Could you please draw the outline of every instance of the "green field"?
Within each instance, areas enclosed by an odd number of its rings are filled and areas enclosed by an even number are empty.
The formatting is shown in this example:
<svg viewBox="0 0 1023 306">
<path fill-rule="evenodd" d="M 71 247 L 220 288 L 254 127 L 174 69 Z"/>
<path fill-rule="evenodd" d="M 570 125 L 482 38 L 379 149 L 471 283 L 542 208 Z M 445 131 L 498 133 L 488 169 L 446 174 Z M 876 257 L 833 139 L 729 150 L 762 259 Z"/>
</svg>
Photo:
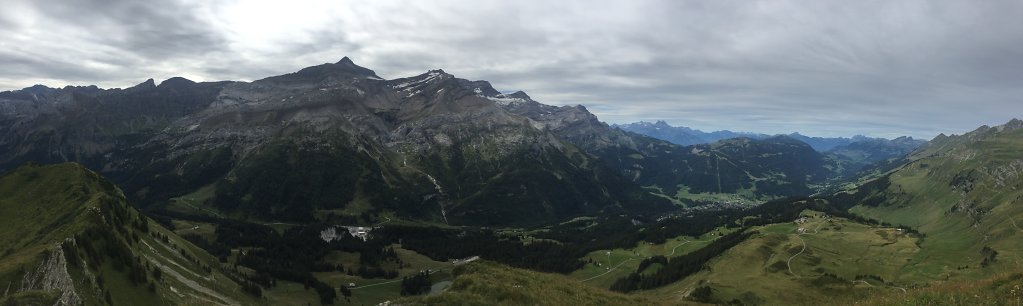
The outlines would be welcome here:
<svg viewBox="0 0 1023 306">
<path fill-rule="evenodd" d="M 739 190 L 735 193 L 691 193 L 689 187 L 679 184 L 678 189 L 674 195 L 675 199 L 702 202 L 718 202 L 741 203 L 745 205 L 752 206 L 764 200 L 770 200 L 772 197 L 760 197 L 755 194 L 755 189 L 743 189 Z"/>
<path fill-rule="evenodd" d="M 626 276 L 636 270 L 643 259 L 653 256 L 661 255 L 668 257 L 684 254 L 702 247 L 715 238 L 717 231 L 712 234 L 708 234 L 698 237 L 681 236 L 672 238 L 661 244 L 653 244 L 646 242 L 642 242 L 631 248 L 627 249 L 599 250 L 591 252 L 581 259 L 586 263 L 584 267 L 569 274 L 572 278 L 577 279 L 588 285 L 606 289 L 617 279 Z"/>
<path fill-rule="evenodd" d="M 784 301 L 788 304 L 813 304 L 828 301 L 831 296 L 854 295 L 909 286 L 916 281 L 900 278 L 900 270 L 919 249 L 915 244 L 917 239 L 894 228 L 874 227 L 853 222 L 840 218 L 826 218 L 817 212 L 807 211 L 808 221 L 802 224 L 788 223 L 773 224 L 755 228 L 759 233 L 709 262 L 707 269 L 668 286 L 652 290 L 636 292 L 632 294 L 654 297 L 666 301 L 683 300 L 698 287 L 707 286 L 713 290 L 713 299 L 719 302 L 737 301 L 750 304 Z M 872 278 L 857 278 L 858 274 L 879 276 L 883 281 Z M 797 234 L 799 228 L 804 228 L 804 234 Z"/>
<path fill-rule="evenodd" d="M 447 262 L 438 262 L 415 252 L 403 249 L 398 245 L 392 245 L 402 262 L 408 264 L 408 267 L 398 267 L 394 262 L 385 262 L 382 266 L 387 269 L 398 271 L 399 275 L 396 279 L 367 279 L 339 272 L 318 272 L 313 274 L 316 278 L 335 287 L 345 286 L 353 283 L 357 285 L 352 290 L 353 295 L 350 301 L 355 305 L 375 305 L 382 302 L 396 299 L 400 297 L 400 282 L 402 277 L 413 275 L 423 270 L 432 270 L 431 278 L 433 283 L 452 279 L 451 274 L 452 264 Z M 334 251 L 326 258 L 328 262 L 339 263 L 349 266 L 359 266 L 359 254 Z"/>
</svg>

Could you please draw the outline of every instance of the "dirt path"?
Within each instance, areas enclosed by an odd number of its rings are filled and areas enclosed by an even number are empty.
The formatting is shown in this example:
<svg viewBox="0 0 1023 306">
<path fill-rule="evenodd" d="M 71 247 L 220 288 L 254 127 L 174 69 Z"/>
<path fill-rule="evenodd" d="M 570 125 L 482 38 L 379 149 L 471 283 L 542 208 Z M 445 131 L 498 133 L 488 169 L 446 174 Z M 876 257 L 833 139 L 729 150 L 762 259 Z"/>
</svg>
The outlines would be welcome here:
<svg viewBox="0 0 1023 306">
<path fill-rule="evenodd" d="M 675 253 L 677 248 L 692 242 L 694 241 L 684 240 L 686 241 L 678 245 L 673 248 L 671 253 L 665 256 L 673 256 Z"/>
<path fill-rule="evenodd" d="M 872 288 L 877 287 L 868 282 L 863 280 L 855 280 L 857 281 L 852 281 L 852 283 L 862 283 Z M 904 293 L 907 293 L 907 289 L 903 288 L 904 287 L 888 286 L 886 285 L 885 287 L 893 289 L 900 290 Z"/>
<path fill-rule="evenodd" d="M 802 234 L 798 234 L 795 236 L 799 239 L 802 244 L 802 249 L 797 253 L 788 258 L 787 263 L 789 273 L 796 277 L 802 277 L 793 272 L 791 266 L 791 261 L 796 257 L 804 252 L 806 248 L 806 244 L 804 240 L 800 237 Z"/>
<path fill-rule="evenodd" d="M 801 254 L 805 251 L 807 247 L 804 239 L 801 238 L 802 235 L 814 235 L 819 234 L 819 229 L 823 226 L 819 224 L 814 230 L 812 234 L 807 232 L 796 234 L 796 236 L 800 241 L 802 245 L 802 249 L 797 253 L 788 258 L 787 263 L 786 263 L 790 274 L 798 278 L 801 276 L 793 272 L 791 266 L 791 261 L 796 257 Z"/>
<path fill-rule="evenodd" d="M 714 239 L 704 240 L 690 240 L 686 239 L 683 237 L 682 239 L 686 241 L 678 245 L 673 248 L 671 253 L 664 256 L 673 256 L 676 252 L 677 248 L 687 244 L 689 243 L 698 242 L 709 242 L 714 240 L 718 238 L 716 236 Z"/>
<path fill-rule="evenodd" d="M 639 259 L 637 258 L 630 258 L 623 261 L 614 267 L 601 274 L 582 280 L 581 281 L 581 282 L 585 282 L 605 275 L 615 270 L 624 264 L 631 261 Z"/>
<path fill-rule="evenodd" d="M 360 289 L 377 286 L 382 285 L 399 282 L 403 280 L 401 279 L 397 279 L 395 280 L 378 283 L 350 288 L 350 290 L 355 290 Z M 432 270 L 428 273 L 431 275 L 438 272 L 440 270 Z"/>
<path fill-rule="evenodd" d="M 858 280 L 856 281 L 852 281 L 852 283 L 861 283 L 865 284 L 870 287 L 876 287 L 874 286 L 868 282 L 862 280 Z"/>
</svg>

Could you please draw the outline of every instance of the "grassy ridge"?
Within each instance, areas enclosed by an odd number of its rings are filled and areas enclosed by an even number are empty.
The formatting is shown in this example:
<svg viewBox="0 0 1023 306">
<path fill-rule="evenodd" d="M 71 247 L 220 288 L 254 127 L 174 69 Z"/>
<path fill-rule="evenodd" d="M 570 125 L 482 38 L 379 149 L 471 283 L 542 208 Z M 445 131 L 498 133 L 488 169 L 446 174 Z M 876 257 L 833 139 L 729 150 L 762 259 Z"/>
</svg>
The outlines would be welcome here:
<svg viewBox="0 0 1023 306">
<path fill-rule="evenodd" d="M 216 304 L 224 305 L 261 304 L 265 302 L 242 293 L 238 284 L 222 272 L 216 259 L 147 218 L 129 206 L 120 190 L 96 174 L 79 165 L 70 163 L 46 166 L 24 166 L 0 178 L 0 220 L 4 225 L 0 230 L 0 241 L 5 248 L 0 258 L 0 284 L 12 290 L 0 300 L 31 304 L 53 297 L 76 300 L 87 305 L 115 304 L 120 305 Z M 27 290 L 19 290 L 25 286 L 24 279 L 46 279 Z"/>
</svg>

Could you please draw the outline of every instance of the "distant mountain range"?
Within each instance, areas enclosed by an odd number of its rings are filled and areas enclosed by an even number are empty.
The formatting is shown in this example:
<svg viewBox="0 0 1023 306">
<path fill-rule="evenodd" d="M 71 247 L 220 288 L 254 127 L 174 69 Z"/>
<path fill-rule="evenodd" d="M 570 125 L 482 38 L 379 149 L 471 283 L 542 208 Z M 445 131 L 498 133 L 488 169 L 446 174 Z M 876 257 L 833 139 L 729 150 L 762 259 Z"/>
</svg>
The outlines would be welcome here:
<svg viewBox="0 0 1023 306">
<path fill-rule="evenodd" d="M 685 146 L 713 143 L 734 138 L 745 138 L 755 140 L 761 140 L 780 137 L 786 137 L 807 144 L 816 151 L 824 155 L 826 167 L 838 176 L 842 177 L 856 174 L 868 166 L 888 160 L 902 158 L 917 148 L 926 143 L 926 141 L 903 136 L 895 139 L 874 138 L 858 135 L 849 138 L 845 137 L 815 137 L 802 135 L 798 133 L 783 135 L 772 135 L 744 132 L 734 132 L 726 130 L 711 132 L 706 132 L 682 126 L 672 126 L 663 121 L 651 122 L 640 122 L 613 126 L 619 129 L 656 138 Z"/>
<path fill-rule="evenodd" d="M 648 122 L 642 121 L 623 125 L 616 124 L 614 127 L 627 131 L 645 135 L 677 144 L 685 146 L 691 145 L 711 143 L 721 140 L 733 138 L 744 137 L 754 139 L 762 139 L 770 137 L 770 135 L 746 132 L 736 132 L 725 130 L 711 132 L 707 132 L 683 126 L 672 126 L 664 121 Z"/>
<path fill-rule="evenodd" d="M 664 121 L 651 122 L 640 122 L 618 125 L 614 125 L 616 128 L 653 137 L 681 145 L 689 145 L 710 143 L 725 139 L 741 137 L 756 139 L 762 139 L 776 136 L 767 134 L 748 132 L 735 132 L 726 130 L 707 132 L 682 126 L 672 126 Z M 806 143 L 819 152 L 828 152 L 837 147 L 863 141 L 876 141 L 885 140 L 882 138 L 873 138 L 860 135 L 849 137 L 820 137 L 806 136 L 799 133 L 793 133 L 785 135 Z M 909 143 L 924 144 L 925 140 L 915 140 L 910 137 L 904 137 L 900 142 Z"/>
</svg>

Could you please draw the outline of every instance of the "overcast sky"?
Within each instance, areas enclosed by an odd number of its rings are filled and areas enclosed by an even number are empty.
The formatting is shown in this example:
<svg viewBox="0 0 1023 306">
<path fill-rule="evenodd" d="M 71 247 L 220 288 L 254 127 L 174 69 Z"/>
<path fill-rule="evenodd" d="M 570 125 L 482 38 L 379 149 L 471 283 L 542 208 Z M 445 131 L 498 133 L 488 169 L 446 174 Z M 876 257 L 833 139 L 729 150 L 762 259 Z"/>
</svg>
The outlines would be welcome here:
<svg viewBox="0 0 1023 306">
<path fill-rule="evenodd" d="M 561 105 L 582 104 L 608 123 L 660 120 L 706 130 L 726 129 L 770 133 L 798 132 L 822 136 L 866 135 L 888 137 L 903 135 L 930 138 L 939 133 L 963 133 L 983 124 L 995 125 L 1023 115 L 1023 0 L 950 1 L 718 1 L 335 1 L 236 1 L 174 0 L 155 1 L 111 0 L 54 1 L 4 0 L 0 16 L 0 91 L 42 84 L 54 87 L 95 84 L 104 87 L 128 87 L 152 77 L 158 81 L 177 75 L 199 81 L 257 79 L 347 57 L 389 79 L 415 75 L 438 68 L 462 78 L 488 80 L 501 91 L 523 90 L 542 103 Z"/>
</svg>

